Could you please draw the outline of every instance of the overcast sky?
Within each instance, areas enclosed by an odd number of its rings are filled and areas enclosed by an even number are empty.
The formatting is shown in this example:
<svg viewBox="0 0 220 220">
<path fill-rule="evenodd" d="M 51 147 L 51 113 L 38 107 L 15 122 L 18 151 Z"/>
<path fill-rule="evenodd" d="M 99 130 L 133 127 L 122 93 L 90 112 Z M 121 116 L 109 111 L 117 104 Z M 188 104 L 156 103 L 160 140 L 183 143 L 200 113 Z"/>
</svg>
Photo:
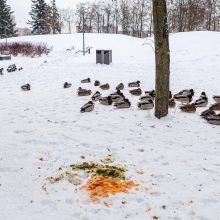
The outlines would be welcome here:
<svg viewBox="0 0 220 220">
<path fill-rule="evenodd" d="M 17 26 L 18 27 L 28 27 L 28 25 L 26 23 L 30 17 L 28 13 L 30 12 L 31 8 L 31 0 L 7 0 L 7 4 L 11 6 L 12 11 L 14 11 L 15 18 Z M 71 8 L 75 8 L 75 5 L 80 2 L 84 2 L 88 0 L 56 0 L 57 6 L 57 7 L 62 8 L 66 8 L 70 7 Z M 51 2 L 49 1 L 51 0 L 46 0 L 47 3 Z"/>
</svg>

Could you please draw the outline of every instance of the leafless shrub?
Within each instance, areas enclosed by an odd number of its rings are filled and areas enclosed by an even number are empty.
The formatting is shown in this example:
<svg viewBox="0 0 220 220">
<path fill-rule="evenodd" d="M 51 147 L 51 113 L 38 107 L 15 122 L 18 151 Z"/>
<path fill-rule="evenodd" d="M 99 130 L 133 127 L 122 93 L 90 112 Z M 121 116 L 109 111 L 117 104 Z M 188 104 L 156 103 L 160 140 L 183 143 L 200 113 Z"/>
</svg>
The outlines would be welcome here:
<svg viewBox="0 0 220 220">
<path fill-rule="evenodd" d="M 11 42 L 13 43 L 9 43 L 8 42 L 7 47 L 5 43 L 1 43 L 0 46 L 0 52 L 6 51 L 10 51 L 11 54 L 15 56 L 19 55 L 26 56 L 40 56 L 44 54 L 48 55 L 51 52 L 52 48 L 50 48 L 44 43 L 36 43 L 36 44 L 28 42 Z"/>
</svg>

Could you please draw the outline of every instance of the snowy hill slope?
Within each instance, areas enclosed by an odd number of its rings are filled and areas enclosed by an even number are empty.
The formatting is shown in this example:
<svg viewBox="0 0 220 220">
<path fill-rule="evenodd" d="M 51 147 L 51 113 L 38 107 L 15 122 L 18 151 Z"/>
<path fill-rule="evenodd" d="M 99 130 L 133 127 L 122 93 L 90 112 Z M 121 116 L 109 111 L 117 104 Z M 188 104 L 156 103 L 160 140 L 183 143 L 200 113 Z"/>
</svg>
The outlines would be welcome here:
<svg viewBox="0 0 220 220">
<path fill-rule="evenodd" d="M 46 220 L 71 219 L 91 220 L 98 219 L 114 219 L 149 220 L 156 216 L 162 219 L 173 219 L 220 220 L 220 194 L 219 190 L 220 176 L 219 164 L 220 152 L 220 127 L 208 124 L 198 116 L 205 108 L 200 109 L 194 114 L 185 114 L 176 109 L 170 110 L 169 116 L 161 120 L 154 119 L 153 111 L 141 111 L 137 109 L 138 97 L 130 97 L 127 86 L 123 93 L 132 101 L 131 109 L 117 110 L 110 106 L 102 106 L 97 103 L 94 112 L 85 114 L 79 114 L 80 107 L 88 101 L 88 97 L 81 98 L 75 95 L 81 79 L 89 77 L 93 80 L 99 80 L 103 83 L 110 83 L 111 89 L 102 93 L 106 95 L 113 91 L 116 85 L 121 82 L 126 84 L 131 81 L 140 80 L 142 90 L 151 90 L 154 86 L 154 53 L 148 43 L 152 44 L 151 39 L 140 39 L 119 35 L 108 35 L 86 34 L 86 46 L 92 46 L 92 54 L 84 56 L 66 50 L 74 45 L 76 50 L 81 48 L 83 37 L 79 34 L 74 35 L 34 36 L 8 39 L 11 41 L 21 41 L 46 42 L 55 49 L 48 57 L 32 58 L 16 57 L 11 61 L 0 62 L 0 69 L 14 63 L 18 66 L 23 66 L 24 71 L 7 74 L 0 76 L 0 122 L 0 218 L 6 220 L 16 219 L 21 220 L 42 218 Z M 171 88 L 174 93 L 185 88 L 192 88 L 196 91 L 195 100 L 203 90 L 209 95 L 209 102 L 213 102 L 212 95 L 220 93 L 220 33 L 208 32 L 177 33 L 170 36 L 171 58 Z M 148 188 L 147 192 L 133 192 L 112 197 L 105 200 L 113 204 L 111 207 L 91 203 L 85 191 L 77 190 L 70 184 L 66 182 L 54 185 L 47 184 L 47 194 L 41 187 L 47 182 L 46 178 L 56 174 L 56 170 L 61 166 L 86 161 L 99 161 L 110 154 L 116 159 L 114 163 L 127 166 L 129 177 L 142 183 Z M 95 65 L 95 49 L 113 49 L 113 63 L 109 66 Z M 29 82 L 33 89 L 29 92 L 21 92 L 20 86 Z M 64 81 L 72 82 L 72 87 L 67 90 L 62 90 Z M 94 93 L 97 89 L 91 84 L 82 86 L 91 89 Z M 144 175 L 137 174 L 136 170 L 144 170 Z M 86 156 L 84 161 L 80 156 Z M 121 203 L 125 200 L 126 204 Z"/>
</svg>

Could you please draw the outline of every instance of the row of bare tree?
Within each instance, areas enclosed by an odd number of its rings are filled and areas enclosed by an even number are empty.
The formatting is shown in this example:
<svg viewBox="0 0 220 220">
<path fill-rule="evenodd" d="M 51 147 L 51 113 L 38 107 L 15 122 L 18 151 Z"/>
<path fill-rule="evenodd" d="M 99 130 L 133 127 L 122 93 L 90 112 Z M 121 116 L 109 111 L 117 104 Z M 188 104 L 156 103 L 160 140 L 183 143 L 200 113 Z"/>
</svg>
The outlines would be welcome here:
<svg viewBox="0 0 220 220">
<path fill-rule="evenodd" d="M 168 7 L 169 27 L 171 32 L 180 32 L 198 30 L 208 30 L 219 31 L 220 29 L 220 1 L 218 0 L 174 0 L 176 1 L 171 1 Z"/>
<path fill-rule="evenodd" d="M 76 10 L 66 9 L 61 9 L 59 12 L 62 20 L 63 28 L 68 26 L 68 32 L 71 33 L 75 24 L 77 27 L 77 32 L 81 32 L 83 28 L 83 17 L 84 19 L 85 32 L 110 33 L 120 33 L 140 37 L 151 36 L 153 28 L 153 18 L 152 0 L 106 0 L 104 1 L 82 3 L 78 4 Z M 207 30 L 220 31 L 220 0 L 167 0 L 167 7 L 169 28 L 169 32 L 178 32 L 198 30 Z"/>
</svg>

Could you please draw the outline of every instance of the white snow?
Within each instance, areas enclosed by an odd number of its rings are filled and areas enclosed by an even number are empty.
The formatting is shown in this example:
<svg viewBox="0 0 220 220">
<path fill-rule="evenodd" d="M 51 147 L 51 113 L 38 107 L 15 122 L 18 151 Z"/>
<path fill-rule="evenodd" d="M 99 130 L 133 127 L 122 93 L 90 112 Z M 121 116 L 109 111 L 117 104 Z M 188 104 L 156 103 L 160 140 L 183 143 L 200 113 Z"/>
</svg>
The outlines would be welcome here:
<svg viewBox="0 0 220 220">
<path fill-rule="evenodd" d="M 137 220 L 149 220 L 156 216 L 164 220 L 170 219 L 181 220 L 220 220 L 220 127 L 208 124 L 199 117 L 201 111 L 207 108 L 201 108 L 194 114 L 181 113 L 178 108 L 171 110 L 166 118 L 159 120 L 154 117 L 154 110 L 142 111 L 137 109 L 138 97 L 130 97 L 127 86 L 123 93 L 131 100 L 133 106 L 129 109 L 117 110 L 112 106 L 102 106 L 96 103 L 94 112 L 81 114 L 80 107 L 88 101 L 89 97 L 77 97 L 76 92 L 78 87 L 89 88 L 94 92 L 98 89 L 91 84 L 80 84 L 80 80 L 89 77 L 94 81 L 99 80 L 103 83 L 109 83 L 111 87 L 110 91 L 101 92 L 106 95 L 113 91 L 117 84 L 121 82 L 126 84 L 131 81 L 140 80 L 142 90 L 150 90 L 154 88 L 154 52 L 148 44 L 152 44 L 152 39 L 139 39 L 120 35 L 86 34 L 86 46 L 92 46 L 92 54 L 84 57 L 80 54 L 76 54 L 65 50 L 74 46 L 77 50 L 82 48 L 82 34 L 71 35 L 37 36 L 12 38 L 8 41 L 21 41 L 44 42 L 53 47 L 53 52 L 48 56 L 37 58 L 13 57 L 11 61 L 0 61 L 0 67 L 6 68 L 11 64 L 15 63 L 18 67 L 22 66 L 24 70 L 19 72 L 7 73 L 0 77 L 0 185 L 0 220 L 40 220 L 71 220 L 75 219 L 86 220 L 120 220 L 124 219 Z M 171 59 L 171 89 L 174 93 L 186 88 L 193 88 L 196 92 L 194 99 L 198 98 L 201 92 L 205 91 L 209 96 L 209 102 L 213 103 L 212 94 L 220 95 L 220 33 L 210 32 L 190 32 L 170 35 Z M 91 203 L 86 192 L 77 188 L 66 182 L 48 185 L 46 177 L 55 176 L 59 167 L 79 162 L 88 161 L 98 162 L 109 154 L 113 155 L 116 164 L 124 165 L 128 170 L 128 177 L 141 183 L 148 191 L 132 191 L 128 194 L 120 194 L 104 200 L 113 203 L 111 207 Z M 95 65 L 95 52 L 96 48 L 113 49 L 113 63 L 109 65 Z M 22 92 L 20 86 L 30 82 L 32 89 L 28 92 Z M 63 90 L 62 86 L 65 81 L 72 83 L 72 88 Z M 138 175 L 137 170 L 144 170 L 144 175 Z M 46 183 L 47 193 L 41 187 Z M 124 199 L 127 204 L 121 204 Z M 84 161 L 80 156 L 85 156 Z"/>
</svg>

